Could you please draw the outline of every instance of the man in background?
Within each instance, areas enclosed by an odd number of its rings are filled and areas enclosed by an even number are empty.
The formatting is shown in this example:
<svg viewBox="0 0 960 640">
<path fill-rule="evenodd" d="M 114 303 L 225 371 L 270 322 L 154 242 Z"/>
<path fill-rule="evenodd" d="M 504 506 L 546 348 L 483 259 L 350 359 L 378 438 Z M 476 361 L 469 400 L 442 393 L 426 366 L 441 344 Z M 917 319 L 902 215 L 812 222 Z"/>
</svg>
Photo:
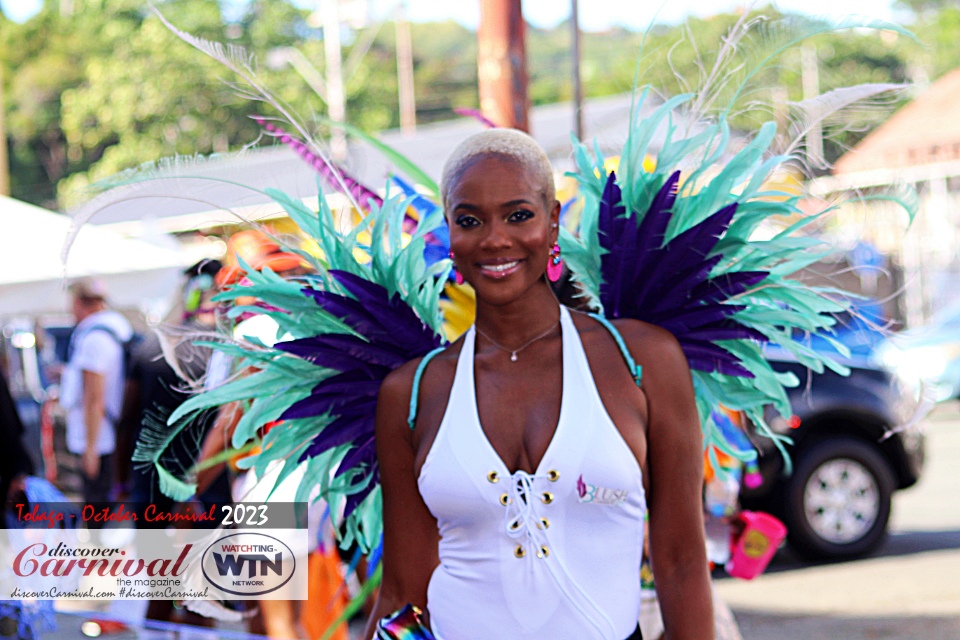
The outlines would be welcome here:
<svg viewBox="0 0 960 640">
<path fill-rule="evenodd" d="M 116 424 L 119 418 L 123 397 L 125 348 L 134 335 L 131 325 L 121 314 L 107 308 L 107 290 L 101 281 L 84 277 L 69 284 L 73 313 L 77 321 L 70 343 L 67 362 L 62 375 L 60 403 L 66 411 L 66 443 L 69 451 L 81 457 L 81 473 L 83 481 L 83 498 L 85 502 L 107 502 L 113 480 L 113 457 L 116 447 Z"/>
</svg>

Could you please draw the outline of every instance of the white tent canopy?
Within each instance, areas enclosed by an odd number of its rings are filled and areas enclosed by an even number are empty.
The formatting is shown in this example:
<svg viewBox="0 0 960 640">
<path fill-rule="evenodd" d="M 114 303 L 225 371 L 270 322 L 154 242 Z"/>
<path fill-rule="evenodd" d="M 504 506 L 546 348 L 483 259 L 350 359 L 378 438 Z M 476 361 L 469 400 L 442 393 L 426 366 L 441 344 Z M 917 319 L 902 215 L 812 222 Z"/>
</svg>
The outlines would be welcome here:
<svg viewBox="0 0 960 640">
<path fill-rule="evenodd" d="M 185 258 L 176 248 L 159 246 L 141 240 L 127 239 L 114 232 L 89 224 L 80 228 L 64 263 L 63 248 L 71 228 L 71 218 L 8 197 L 0 196 L 0 221 L 3 231 L 0 235 L 0 316 L 31 315 L 62 312 L 69 309 L 65 291 L 66 279 L 84 276 L 97 276 L 106 282 L 112 306 L 146 311 L 169 299 L 176 287 Z"/>
</svg>

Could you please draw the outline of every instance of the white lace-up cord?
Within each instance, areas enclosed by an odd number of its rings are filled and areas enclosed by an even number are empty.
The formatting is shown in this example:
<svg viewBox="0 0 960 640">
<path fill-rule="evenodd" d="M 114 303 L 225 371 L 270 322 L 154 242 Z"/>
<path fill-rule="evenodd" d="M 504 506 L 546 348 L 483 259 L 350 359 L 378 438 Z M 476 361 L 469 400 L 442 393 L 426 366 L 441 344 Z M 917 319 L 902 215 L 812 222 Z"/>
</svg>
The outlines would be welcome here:
<svg viewBox="0 0 960 640">
<path fill-rule="evenodd" d="M 592 602 L 573 581 L 568 579 L 569 574 L 560 557 L 549 548 L 545 527 L 543 527 L 537 504 L 541 497 L 535 493 L 534 484 L 536 480 L 549 480 L 549 476 L 544 474 L 536 475 L 520 470 L 508 478 L 508 498 L 504 518 L 504 528 L 509 537 L 516 540 L 523 538 L 530 546 L 533 557 L 542 552 L 540 547 L 546 547 L 551 555 L 543 559 L 549 573 L 568 600 L 580 613 L 602 636 L 607 637 L 614 625 L 604 613 L 593 604 L 594 613 L 599 614 L 607 626 L 606 630 L 595 619 L 593 614 L 582 606 L 584 602 Z M 569 585 L 578 593 L 572 594 L 567 591 Z M 556 573 L 564 573 L 564 579 Z"/>
<path fill-rule="evenodd" d="M 504 527 L 508 536 L 514 539 L 525 538 L 535 553 L 540 552 L 540 547 L 546 544 L 546 538 L 541 527 L 541 517 L 537 510 L 536 504 L 538 499 L 534 492 L 534 483 L 536 479 L 548 479 L 547 475 L 533 475 L 521 470 L 513 474 L 508 480 L 508 501 L 504 516 Z"/>
</svg>

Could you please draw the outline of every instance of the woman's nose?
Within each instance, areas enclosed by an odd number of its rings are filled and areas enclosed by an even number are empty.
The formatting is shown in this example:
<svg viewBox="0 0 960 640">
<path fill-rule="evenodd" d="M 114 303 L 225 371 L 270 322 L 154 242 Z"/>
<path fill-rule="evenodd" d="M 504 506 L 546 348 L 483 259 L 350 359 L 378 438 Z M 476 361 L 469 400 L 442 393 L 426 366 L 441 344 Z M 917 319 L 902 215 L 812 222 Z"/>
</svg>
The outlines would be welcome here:
<svg viewBox="0 0 960 640">
<path fill-rule="evenodd" d="M 480 245 L 481 249 L 490 250 L 498 249 L 510 246 L 512 242 L 507 225 L 500 221 L 494 221 L 486 226 L 486 233 L 483 238 Z"/>
</svg>

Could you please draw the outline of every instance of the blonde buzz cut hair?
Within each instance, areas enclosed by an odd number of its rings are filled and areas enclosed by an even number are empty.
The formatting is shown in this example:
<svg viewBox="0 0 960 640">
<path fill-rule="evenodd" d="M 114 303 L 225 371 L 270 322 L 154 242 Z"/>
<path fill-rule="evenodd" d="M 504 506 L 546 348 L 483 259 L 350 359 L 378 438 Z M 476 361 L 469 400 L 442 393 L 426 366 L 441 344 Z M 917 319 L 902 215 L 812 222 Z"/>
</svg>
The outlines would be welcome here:
<svg viewBox="0 0 960 640">
<path fill-rule="evenodd" d="M 549 207 L 555 199 L 555 186 L 553 168 L 545 151 L 533 137 L 517 129 L 491 128 L 474 134 L 462 141 L 454 150 L 445 163 L 442 171 L 440 185 L 442 203 L 446 207 L 450 190 L 455 182 L 459 179 L 464 169 L 476 158 L 484 156 L 501 156 L 514 161 L 529 172 L 541 186 L 545 203 Z"/>
</svg>

